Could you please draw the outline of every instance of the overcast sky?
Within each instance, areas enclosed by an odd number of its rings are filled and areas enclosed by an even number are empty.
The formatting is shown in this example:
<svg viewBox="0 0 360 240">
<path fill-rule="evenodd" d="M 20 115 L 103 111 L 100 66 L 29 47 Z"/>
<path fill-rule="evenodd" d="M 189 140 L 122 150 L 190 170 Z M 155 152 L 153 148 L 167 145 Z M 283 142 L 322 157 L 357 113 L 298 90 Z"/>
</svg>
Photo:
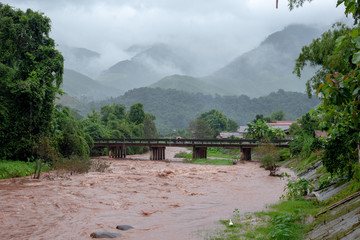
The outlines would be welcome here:
<svg viewBox="0 0 360 240">
<path fill-rule="evenodd" d="M 288 0 L 279 0 L 279 9 L 275 8 L 276 0 L 138 0 L 3 0 L 2 2 L 23 10 L 29 8 L 42 12 L 52 20 L 52 36 L 58 44 L 87 48 L 103 54 L 106 58 L 106 64 L 111 65 L 117 61 L 130 58 L 122 51 L 134 44 L 145 44 L 161 42 L 168 43 L 185 47 L 192 51 L 202 53 L 205 57 L 216 59 L 220 65 L 230 61 L 235 57 L 257 46 L 271 33 L 281 30 L 288 25 L 296 23 L 302 23 L 318 26 L 329 25 L 344 18 L 343 6 L 336 8 L 336 0 L 316 0 L 290 12 L 287 6 Z"/>
</svg>

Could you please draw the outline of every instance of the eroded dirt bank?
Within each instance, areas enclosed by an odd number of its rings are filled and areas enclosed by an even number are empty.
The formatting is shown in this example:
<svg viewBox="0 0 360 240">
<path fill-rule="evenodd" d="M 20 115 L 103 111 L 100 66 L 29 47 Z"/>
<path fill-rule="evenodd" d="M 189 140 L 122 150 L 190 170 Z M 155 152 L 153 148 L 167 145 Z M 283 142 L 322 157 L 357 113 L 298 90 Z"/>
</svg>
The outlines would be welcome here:
<svg viewBox="0 0 360 240">
<path fill-rule="evenodd" d="M 106 160 L 111 162 L 110 173 L 91 172 L 87 174 L 53 179 L 43 178 L 39 180 L 27 179 L 16 179 L 0 180 L 0 239 L 91 239 L 90 234 L 95 231 L 103 231 L 116 232 L 124 235 L 119 239 L 180 239 L 204 239 L 208 230 L 216 228 L 218 219 L 226 219 L 231 216 L 234 209 L 238 208 L 241 213 L 260 210 L 267 204 L 277 202 L 282 193 L 285 181 L 278 178 L 268 176 L 268 172 L 259 167 L 258 163 L 250 162 L 232 166 L 204 166 L 173 162 L 148 161 L 138 160 Z M 127 224 L 136 228 L 125 232 L 117 231 L 115 227 L 121 224 Z"/>
</svg>

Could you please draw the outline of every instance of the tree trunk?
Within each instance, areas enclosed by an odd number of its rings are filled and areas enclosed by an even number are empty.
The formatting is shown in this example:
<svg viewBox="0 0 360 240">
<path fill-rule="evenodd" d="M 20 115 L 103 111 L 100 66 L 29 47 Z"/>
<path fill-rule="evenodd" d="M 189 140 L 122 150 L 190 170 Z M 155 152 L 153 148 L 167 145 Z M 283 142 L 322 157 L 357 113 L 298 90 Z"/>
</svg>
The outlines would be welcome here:
<svg viewBox="0 0 360 240">
<path fill-rule="evenodd" d="M 360 166 L 360 141 L 358 144 L 358 166 Z"/>
</svg>

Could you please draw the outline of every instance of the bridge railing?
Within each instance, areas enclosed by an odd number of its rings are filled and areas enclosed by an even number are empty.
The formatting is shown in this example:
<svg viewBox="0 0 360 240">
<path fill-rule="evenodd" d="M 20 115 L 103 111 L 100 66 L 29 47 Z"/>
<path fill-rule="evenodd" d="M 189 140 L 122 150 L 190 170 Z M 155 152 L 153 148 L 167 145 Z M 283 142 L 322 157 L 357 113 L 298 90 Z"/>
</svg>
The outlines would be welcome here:
<svg viewBox="0 0 360 240">
<path fill-rule="evenodd" d="M 171 145 L 182 146 L 180 145 L 187 146 L 201 145 L 212 146 L 253 146 L 262 144 L 261 140 L 257 139 L 183 139 L 185 138 L 179 139 L 129 139 L 107 138 L 95 138 L 94 141 L 95 146 L 104 145 L 117 145 L 121 144 L 137 146 L 136 145 L 162 145 L 171 146 Z M 275 145 L 280 145 L 284 146 L 288 145 L 291 140 L 271 140 L 271 143 Z"/>
</svg>

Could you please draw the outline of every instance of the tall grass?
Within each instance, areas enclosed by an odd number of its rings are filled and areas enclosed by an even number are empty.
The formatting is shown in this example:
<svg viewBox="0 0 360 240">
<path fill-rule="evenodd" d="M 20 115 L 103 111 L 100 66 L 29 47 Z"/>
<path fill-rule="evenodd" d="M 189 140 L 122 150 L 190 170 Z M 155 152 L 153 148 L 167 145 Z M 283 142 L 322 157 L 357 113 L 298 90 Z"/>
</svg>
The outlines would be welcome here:
<svg viewBox="0 0 360 240">
<path fill-rule="evenodd" d="M 36 162 L 28 162 L 18 161 L 4 160 L 0 160 L 0 179 L 3 179 L 21 177 L 29 176 L 33 174 L 34 174 L 35 169 L 36 165 Z M 42 172 L 45 171 L 49 170 L 50 168 L 47 164 L 43 164 L 41 170 Z"/>
<path fill-rule="evenodd" d="M 232 165 L 235 163 L 231 160 L 227 159 L 193 159 L 195 160 L 187 161 L 190 163 L 204 165 Z"/>
</svg>

